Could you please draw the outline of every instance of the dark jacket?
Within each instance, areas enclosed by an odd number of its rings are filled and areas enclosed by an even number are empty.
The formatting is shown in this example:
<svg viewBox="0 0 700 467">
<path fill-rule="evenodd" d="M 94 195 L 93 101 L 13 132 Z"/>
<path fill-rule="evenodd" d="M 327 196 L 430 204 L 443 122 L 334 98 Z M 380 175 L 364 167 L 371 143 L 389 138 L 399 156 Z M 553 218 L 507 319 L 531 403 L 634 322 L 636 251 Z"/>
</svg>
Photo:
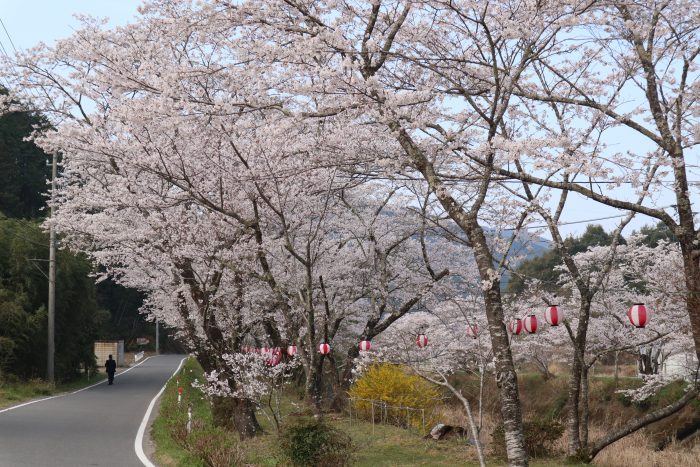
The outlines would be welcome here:
<svg viewBox="0 0 700 467">
<path fill-rule="evenodd" d="M 114 373 L 116 370 L 116 361 L 112 359 L 108 359 L 105 364 L 106 372 L 109 373 Z"/>
</svg>

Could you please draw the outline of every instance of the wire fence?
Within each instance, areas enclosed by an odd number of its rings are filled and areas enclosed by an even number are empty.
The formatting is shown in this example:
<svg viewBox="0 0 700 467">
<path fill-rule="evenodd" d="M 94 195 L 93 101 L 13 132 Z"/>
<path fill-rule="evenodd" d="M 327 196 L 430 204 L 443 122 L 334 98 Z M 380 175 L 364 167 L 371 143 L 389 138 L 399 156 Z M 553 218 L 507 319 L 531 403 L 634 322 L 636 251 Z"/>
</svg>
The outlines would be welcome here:
<svg viewBox="0 0 700 467">
<path fill-rule="evenodd" d="M 376 424 L 397 426 L 424 434 L 426 430 L 426 409 L 420 408 L 390 404 L 385 401 L 353 397 L 351 397 L 347 406 L 349 412 L 350 424 L 355 420 L 367 420 L 371 421 L 373 435 Z"/>
</svg>

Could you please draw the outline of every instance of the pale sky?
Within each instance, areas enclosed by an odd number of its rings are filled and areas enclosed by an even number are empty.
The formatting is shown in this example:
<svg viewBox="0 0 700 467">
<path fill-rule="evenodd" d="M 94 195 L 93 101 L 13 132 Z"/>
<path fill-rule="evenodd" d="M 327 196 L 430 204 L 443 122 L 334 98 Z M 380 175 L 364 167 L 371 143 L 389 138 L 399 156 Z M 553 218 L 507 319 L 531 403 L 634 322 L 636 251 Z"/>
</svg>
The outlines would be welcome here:
<svg viewBox="0 0 700 467">
<path fill-rule="evenodd" d="M 33 46 L 42 41 L 49 44 L 58 39 L 70 35 L 79 22 L 72 15 L 79 14 L 85 14 L 100 17 L 109 17 L 111 24 L 124 24 L 137 13 L 137 7 L 143 2 L 139 0 L 0 0 L 0 17 L 4 23 L 16 47 L 25 49 Z M 10 45 L 5 32 L 0 27 L 0 41 L 6 49 Z"/>
<path fill-rule="evenodd" d="M 14 45 L 19 49 L 26 49 L 34 46 L 41 42 L 51 45 L 55 40 L 70 35 L 79 23 L 72 15 L 81 14 L 109 18 L 109 25 L 120 25 L 129 22 L 137 13 L 137 7 L 143 2 L 139 0 L 0 0 L 0 16 Z M 570 195 L 569 208 L 563 217 L 562 222 L 574 222 L 589 219 L 594 219 L 624 214 L 624 212 L 586 200 L 577 195 Z M 636 151 L 642 151 L 646 142 L 641 140 L 639 135 L 620 133 L 620 145 Z M 675 203 L 669 190 L 655 197 L 654 205 L 664 207 Z M 652 219 L 638 215 L 626 231 L 628 233 L 646 224 L 657 223 Z M 585 230 L 586 223 L 562 226 L 561 231 L 566 235 L 580 233 Z M 12 46 L 4 30 L 0 26 L 0 42 L 8 53 L 12 53 Z M 604 219 L 592 222 L 603 225 L 606 230 L 612 230 L 620 219 Z M 699 170 L 691 171 L 690 180 L 700 180 Z M 700 186 L 695 185 L 690 189 L 697 201 Z M 618 189 L 621 196 L 626 192 L 631 193 L 623 187 Z M 688 160 L 688 164 L 700 165 L 700 161 Z M 672 208 L 666 211 L 672 213 Z"/>
</svg>

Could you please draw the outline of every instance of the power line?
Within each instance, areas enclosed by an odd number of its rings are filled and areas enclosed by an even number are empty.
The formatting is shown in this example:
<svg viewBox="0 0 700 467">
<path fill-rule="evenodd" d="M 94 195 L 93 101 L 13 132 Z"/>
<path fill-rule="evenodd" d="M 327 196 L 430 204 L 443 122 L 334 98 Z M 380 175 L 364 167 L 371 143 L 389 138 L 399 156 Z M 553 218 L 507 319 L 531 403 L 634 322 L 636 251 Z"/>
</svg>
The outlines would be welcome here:
<svg viewBox="0 0 700 467">
<path fill-rule="evenodd" d="M 629 214 L 621 214 L 619 215 L 615 215 L 597 218 L 587 219 L 575 221 L 565 222 L 561 222 L 554 224 L 557 226 L 573 225 L 603 220 L 607 220 L 611 219 L 624 217 Z M 539 225 L 537 226 L 526 226 L 520 229 L 532 229 L 549 228 L 549 225 Z M 507 228 L 503 230 L 511 231 L 512 230 L 519 230 L 515 228 Z"/>
<path fill-rule="evenodd" d="M 603 220 L 607 220 L 617 218 L 621 218 L 626 216 L 629 214 L 621 214 L 619 215 L 615 215 L 603 217 L 587 219 L 580 220 L 567 222 L 559 222 L 554 225 L 561 226 L 579 224 Z M 549 228 L 549 225 L 538 225 L 536 226 L 524 226 L 520 228 L 507 228 L 501 229 L 507 231 L 534 229 Z M 676 207 L 676 205 L 670 205 L 657 208 L 658 209 L 665 209 L 673 207 Z M 699 212 L 693 212 L 696 216 Z"/>
<path fill-rule="evenodd" d="M 9 40 L 13 50 L 14 50 L 15 53 L 18 53 L 17 49 L 15 46 L 3 21 L 1 17 L 0 20 L 0 24 L 5 32 L 6 35 Z"/>
<path fill-rule="evenodd" d="M 17 66 L 15 60 L 10 56 L 5 47 L 3 43 L 2 39 L 0 39 L 0 49 L 10 63 L 12 67 L 16 73 Z M 15 53 L 18 54 L 19 52 L 12 39 L 7 28 L 6 27 L 4 21 L 0 17 L 0 24 L 2 27 Z M 42 98 L 32 86 L 28 90 L 30 94 L 38 99 Z M 6 77 L 2 77 L 5 82 L 6 87 L 10 92 L 10 85 L 8 80 Z"/>
<path fill-rule="evenodd" d="M 582 185 L 582 184 L 607 185 L 615 184 L 618 185 L 639 185 L 639 182 L 631 181 L 594 180 L 586 181 L 573 180 L 567 183 Z M 482 177 L 453 176 L 444 174 L 439 174 L 443 180 L 453 183 L 482 183 Z M 412 181 L 422 181 L 422 178 L 408 175 L 396 176 L 390 177 L 367 173 L 367 177 L 376 180 L 388 180 L 393 181 L 397 180 Z M 495 184 L 522 184 L 522 180 L 515 178 L 492 178 L 490 181 Z M 672 180 L 653 180 L 649 182 L 652 185 L 672 185 L 676 182 Z M 700 180 L 687 180 L 687 184 L 700 187 Z M 348 179 L 353 177 L 344 177 Z"/>
<path fill-rule="evenodd" d="M 5 47 L 2 40 L 0 38 L 0 52 L 9 60 L 7 61 L 13 62 Z M 0 22 L 4 30 L 13 48 L 16 51 L 14 44 L 8 34 L 3 22 L 0 18 Z M 10 86 L 8 79 L 2 75 L 3 82 L 4 80 L 4 85 L 9 92 Z M 14 63 L 13 66 L 14 68 Z"/>
</svg>

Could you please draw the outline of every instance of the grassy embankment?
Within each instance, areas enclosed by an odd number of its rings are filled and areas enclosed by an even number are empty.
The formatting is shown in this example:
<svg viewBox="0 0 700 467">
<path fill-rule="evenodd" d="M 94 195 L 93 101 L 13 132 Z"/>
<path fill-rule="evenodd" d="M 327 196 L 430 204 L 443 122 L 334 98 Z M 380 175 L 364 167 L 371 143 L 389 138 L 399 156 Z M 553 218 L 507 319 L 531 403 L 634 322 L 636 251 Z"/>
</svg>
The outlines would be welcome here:
<svg viewBox="0 0 700 467">
<path fill-rule="evenodd" d="M 202 381 L 201 370 L 191 358 L 184 366 L 179 376 L 184 392 L 183 400 L 179 408 L 177 404 L 177 386 L 174 378 L 169 382 L 161 401 L 160 412 L 153 425 L 152 436 L 157 447 L 155 459 L 160 466 L 206 466 L 206 462 L 193 451 L 203 453 L 209 448 L 211 457 L 231 459 L 235 464 L 269 466 L 287 465 L 279 449 L 277 436 L 271 422 L 259 411 L 258 419 L 266 434 L 255 439 L 243 442 L 237 441 L 234 436 L 212 427 L 209 404 L 199 391 L 191 388 L 191 382 L 197 377 Z M 326 420 L 332 425 L 350 435 L 358 449 L 354 456 L 354 465 L 364 466 L 429 465 L 478 465 L 472 449 L 466 449 L 463 441 L 449 441 L 438 443 L 421 439 L 419 435 L 397 427 L 378 425 L 359 421 L 332 414 Z M 185 442 L 182 431 L 176 426 L 185 424 L 188 403 L 192 403 L 196 430 L 200 431 Z M 212 453 L 214 441 L 225 439 L 231 449 L 229 453 Z M 283 401 L 282 412 L 292 417 L 299 408 L 289 398 Z M 185 443 L 189 445 L 190 451 L 182 447 Z"/>
<path fill-rule="evenodd" d="M 155 460 L 161 466 L 251 465 L 260 466 L 288 466 L 279 448 L 279 440 L 271 422 L 259 411 L 258 418 L 266 434 L 255 439 L 241 442 L 235 436 L 212 427 L 208 400 L 190 385 L 195 378 L 201 379 L 201 369 L 190 359 L 179 376 L 181 385 L 185 390 L 182 404 L 177 407 L 177 386 L 174 379 L 169 382 L 161 403 L 160 413 L 154 423 L 152 435 L 157 448 Z M 474 449 L 463 440 L 458 439 L 438 442 L 423 440 L 419 433 L 392 426 L 375 425 L 336 414 L 329 414 L 328 423 L 350 435 L 357 449 L 353 457 L 353 465 L 365 466 L 478 465 Z M 679 446 L 673 445 L 663 451 L 655 451 L 654 446 L 659 437 L 699 412 L 698 404 L 693 404 L 676 417 L 627 438 L 603 451 L 596 460 L 596 464 L 609 466 L 650 465 L 696 465 L 700 455 L 700 444 Z M 595 439 L 616 423 L 670 402 L 679 396 L 680 385 L 671 385 L 645 404 L 633 404 L 617 393 L 613 377 L 597 376 L 591 380 L 591 439 Z M 525 373 L 520 377 L 522 393 L 536 395 L 524 399 L 524 419 L 538 417 L 561 418 L 566 402 L 566 375 L 545 382 L 540 375 Z M 490 451 L 491 433 L 497 413 L 497 391 L 488 382 L 486 389 L 482 435 L 487 455 Z M 563 454 L 566 444 L 566 434 L 553 445 L 555 453 L 552 457 L 533 460 L 532 466 L 557 466 L 566 464 Z M 443 422 L 466 426 L 459 407 L 448 403 L 442 410 L 441 418 Z M 283 400 L 283 410 L 289 424 L 302 408 L 291 395 Z M 187 436 L 185 430 L 187 406 L 190 402 L 193 406 L 194 434 Z M 636 378 L 620 378 L 617 387 L 632 387 L 639 384 Z M 465 393 L 470 393 L 475 381 L 466 378 L 463 382 Z M 488 465 L 505 465 L 501 461 L 488 457 Z"/>
<path fill-rule="evenodd" d="M 36 379 L 25 382 L 20 382 L 4 383 L 0 384 L 0 408 L 16 405 L 26 401 L 57 395 L 62 393 L 74 391 L 98 382 L 102 379 L 104 379 L 104 375 L 92 375 L 89 379 L 84 375 L 73 381 L 56 385 L 52 385 L 45 381 Z"/>
</svg>

